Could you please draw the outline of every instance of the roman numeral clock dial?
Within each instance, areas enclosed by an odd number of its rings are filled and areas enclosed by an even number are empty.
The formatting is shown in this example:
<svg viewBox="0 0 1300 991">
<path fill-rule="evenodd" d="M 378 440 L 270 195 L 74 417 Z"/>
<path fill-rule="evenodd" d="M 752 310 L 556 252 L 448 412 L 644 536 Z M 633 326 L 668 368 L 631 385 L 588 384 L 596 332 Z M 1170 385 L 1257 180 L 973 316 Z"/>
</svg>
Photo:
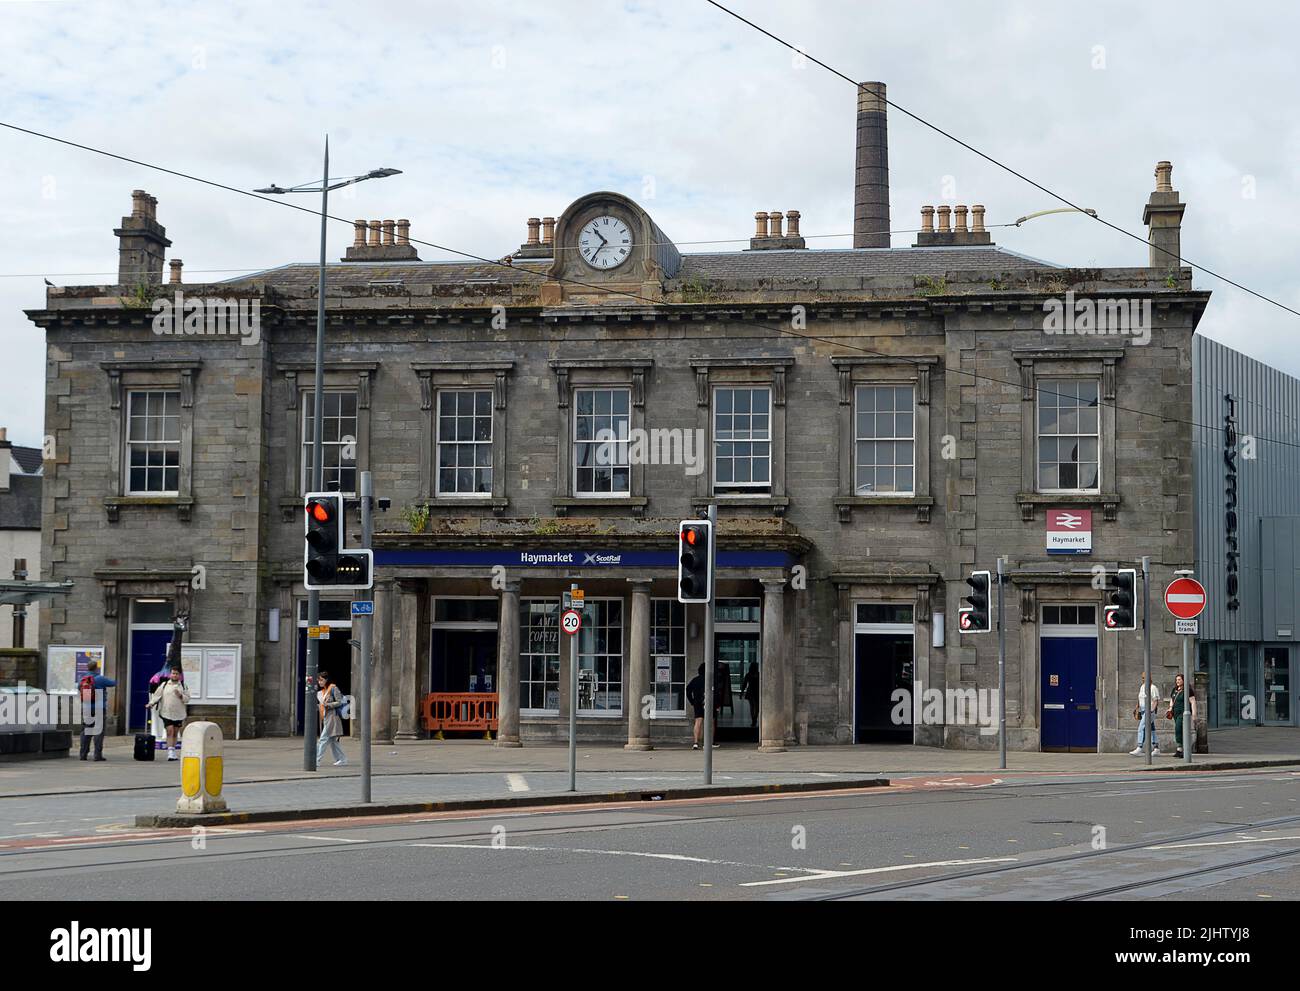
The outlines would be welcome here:
<svg viewBox="0 0 1300 991">
<path fill-rule="evenodd" d="M 627 224 L 614 216 L 600 216 L 586 222 L 578 234 L 578 244 L 580 255 L 589 266 L 600 271 L 612 270 L 630 258 L 632 246 L 632 234 Z"/>
</svg>

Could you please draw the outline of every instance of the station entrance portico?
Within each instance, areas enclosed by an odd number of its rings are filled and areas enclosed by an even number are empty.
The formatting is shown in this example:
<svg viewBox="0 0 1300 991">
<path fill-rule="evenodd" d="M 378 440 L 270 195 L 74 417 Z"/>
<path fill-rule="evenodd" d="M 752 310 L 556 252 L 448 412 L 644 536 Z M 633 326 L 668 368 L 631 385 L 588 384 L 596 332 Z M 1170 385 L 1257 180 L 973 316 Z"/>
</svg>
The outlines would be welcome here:
<svg viewBox="0 0 1300 991">
<path fill-rule="evenodd" d="M 504 746 L 567 740 L 570 709 L 577 710 L 579 740 L 622 744 L 634 749 L 690 744 L 693 720 L 685 689 L 704 662 L 704 606 L 678 603 L 675 550 L 508 550 L 457 552 L 382 548 L 382 535 L 377 541 L 377 612 L 391 615 L 391 642 L 375 649 L 379 664 L 389 663 L 397 738 L 418 739 L 426 735 L 429 697 L 481 695 L 492 708 L 496 742 Z M 719 685 L 719 738 L 785 746 L 790 721 L 786 700 L 786 584 L 791 555 L 784 551 L 720 552 L 715 603 L 715 658 L 727 670 Z M 576 638 L 577 694 L 570 698 L 570 638 L 559 630 L 561 599 L 573 584 L 585 591 L 582 627 Z"/>
</svg>

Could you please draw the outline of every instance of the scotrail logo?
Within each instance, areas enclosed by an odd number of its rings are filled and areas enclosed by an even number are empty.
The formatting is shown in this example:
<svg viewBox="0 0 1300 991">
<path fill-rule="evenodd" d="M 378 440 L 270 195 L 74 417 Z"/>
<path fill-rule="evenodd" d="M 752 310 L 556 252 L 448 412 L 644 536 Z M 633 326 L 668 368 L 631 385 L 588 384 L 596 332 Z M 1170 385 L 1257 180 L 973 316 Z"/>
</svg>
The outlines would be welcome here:
<svg viewBox="0 0 1300 991">
<path fill-rule="evenodd" d="M 1136 345 L 1147 345 L 1151 339 L 1151 300 L 1108 299 L 1096 300 L 1088 298 L 1076 300 L 1074 292 L 1066 292 L 1064 302 L 1055 298 L 1045 300 L 1042 307 L 1045 313 L 1044 330 L 1047 334 L 1093 336 L 1131 335 Z"/>
<path fill-rule="evenodd" d="M 243 345 L 255 345 L 260 342 L 260 299 L 209 297 L 187 297 L 178 289 L 173 299 L 161 298 L 154 300 L 151 308 L 155 314 L 152 324 L 153 333 L 160 336 L 239 336 Z"/>
</svg>

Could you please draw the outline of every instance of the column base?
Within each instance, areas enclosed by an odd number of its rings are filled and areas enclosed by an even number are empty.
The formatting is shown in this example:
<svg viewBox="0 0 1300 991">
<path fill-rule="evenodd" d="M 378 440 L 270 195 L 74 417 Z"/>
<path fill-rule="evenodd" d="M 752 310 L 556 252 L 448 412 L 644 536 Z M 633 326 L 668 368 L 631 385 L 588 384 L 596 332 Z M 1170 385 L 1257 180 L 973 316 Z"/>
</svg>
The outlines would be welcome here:
<svg viewBox="0 0 1300 991">
<path fill-rule="evenodd" d="M 786 747 L 782 741 L 762 741 L 757 751 L 763 753 L 779 753 L 786 752 Z"/>
<path fill-rule="evenodd" d="M 654 750 L 653 746 L 650 742 L 648 738 L 643 739 L 639 738 L 631 741 L 624 745 L 623 750 L 628 751 L 644 752 Z"/>
<path fill-rule="evenodd" d="M 522 748 L 522 744 L 518 737 L 513 737 L 509 738 L 499 736 L 494 742 L 494 747 L 505 748 Z"/>
<path fill-rule="evenodd" d="M 394 738 L 394 742 L 401 741 L 411 741 L 420 739 L 420 735 L 415 732 L 407 732 L 399 731 Z"/>
</svg>

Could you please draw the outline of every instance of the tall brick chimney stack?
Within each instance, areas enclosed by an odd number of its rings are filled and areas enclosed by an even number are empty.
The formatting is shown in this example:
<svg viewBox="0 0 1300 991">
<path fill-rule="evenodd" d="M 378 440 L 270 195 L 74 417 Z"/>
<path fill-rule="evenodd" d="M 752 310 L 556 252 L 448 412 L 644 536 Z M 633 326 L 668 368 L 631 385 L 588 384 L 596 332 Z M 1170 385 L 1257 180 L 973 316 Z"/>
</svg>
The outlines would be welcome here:
<svg viewBox="0 0 1300 991">
<path fill-rule="evenodd" d="M 1155 166 L 1156 187 L 1144 209 L 1143 222 L 1149 229 L 1149 267 L 1168 271 L 1182 269 L 1181 252 L 1181 223 L 1187 206 L 1180 202 L 1179 193 L 1172 187 L 1172 163 L 1162 160 Z"/>
<path fill-rule="evenodd" d="M 145 284 L 161 284 L 166 249 L 173 243 L 165 237 L 165 228 L 156 221 L 157 200 L 143 190 L 134 190 L 132 194 L 132 214 L 122 218 L 121 226 L 113 231 L 119 239 L 119 264 L 117 285 L 134 286 Z"/>
<path fill-rule="evenodd" d="M 889 235 L 890 221 L 886 87 L 883 82 L 864 82 L 859 85 L 857 119 L 857 143 L 854 212 L 854 248 L 889 248 L 891 244 Z"/>
</svg>

